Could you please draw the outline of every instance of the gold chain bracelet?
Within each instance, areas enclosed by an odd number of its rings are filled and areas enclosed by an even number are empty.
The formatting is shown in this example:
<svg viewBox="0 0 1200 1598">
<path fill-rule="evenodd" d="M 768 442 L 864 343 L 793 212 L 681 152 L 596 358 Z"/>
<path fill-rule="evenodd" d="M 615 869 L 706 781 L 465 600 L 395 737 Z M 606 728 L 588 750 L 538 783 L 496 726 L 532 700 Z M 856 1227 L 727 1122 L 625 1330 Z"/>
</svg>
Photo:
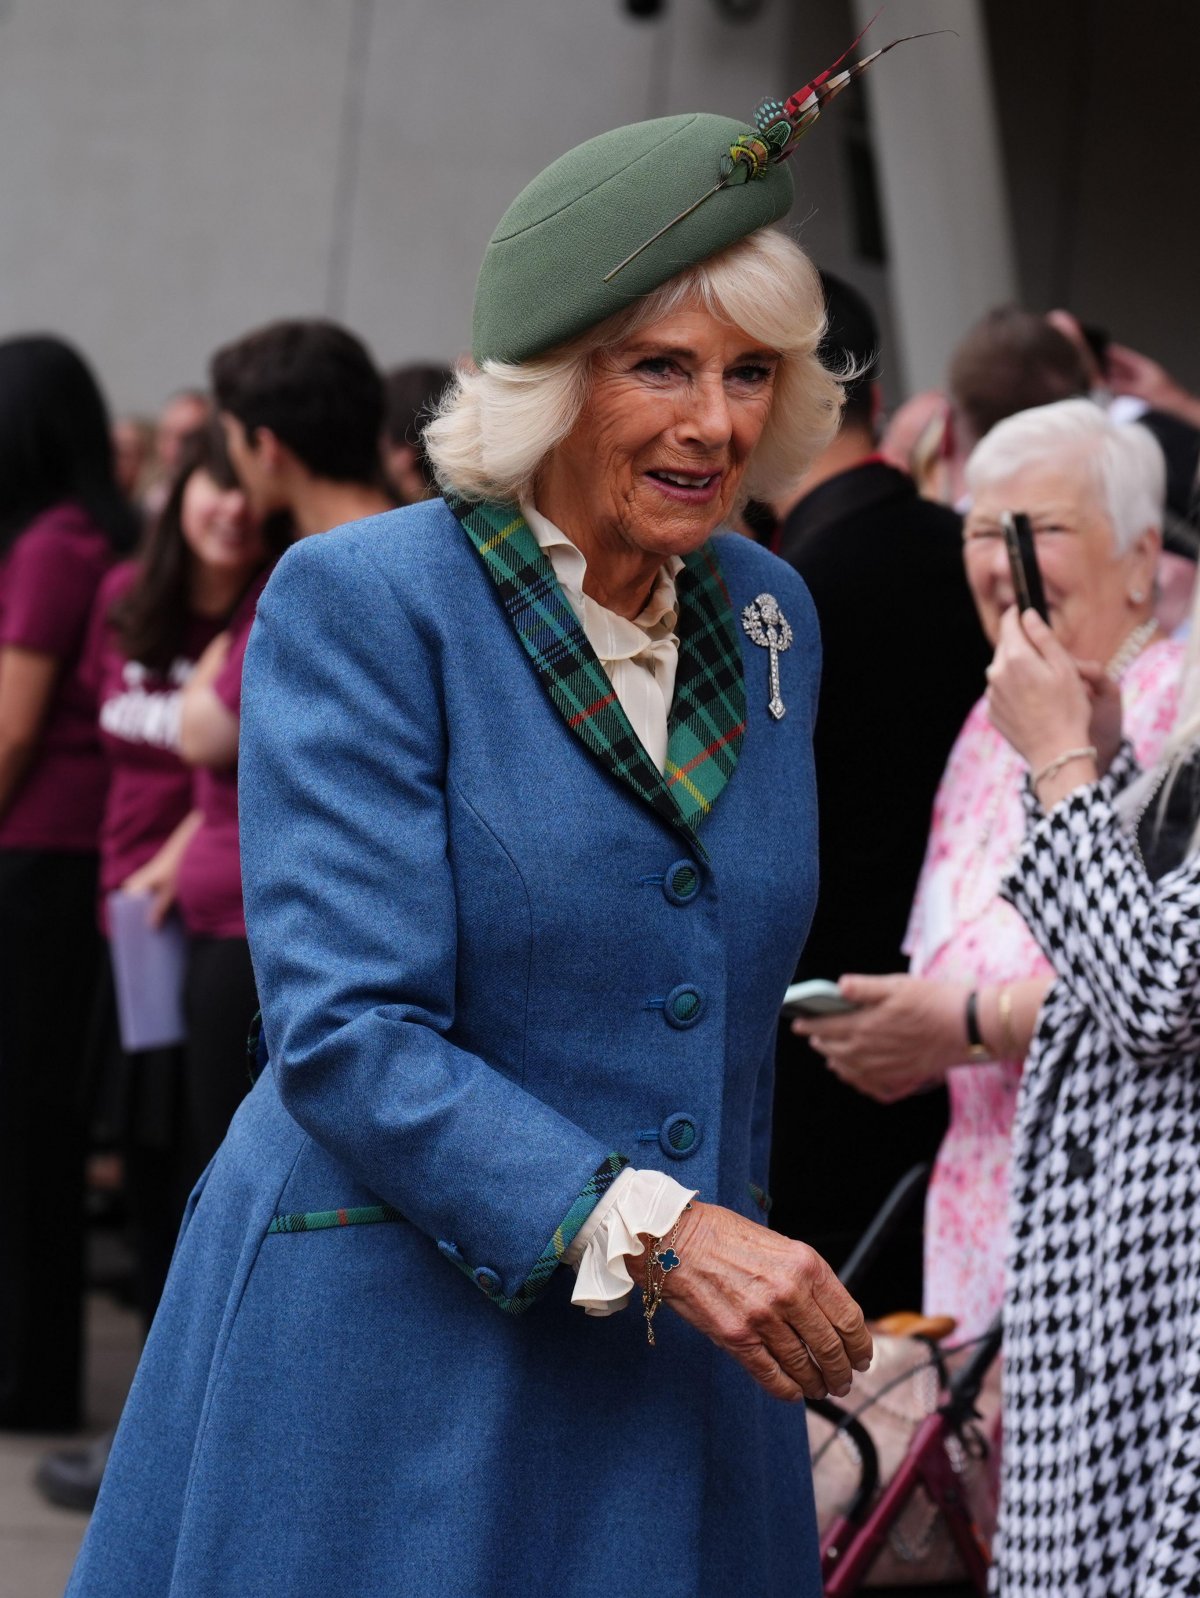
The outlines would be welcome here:
<svg viewBox="0 0 1200 1598">
<path fill-rule="evenodd" d="M 668 1236 L 653 1238 L 647 1251 L 643 1295 L 643 1310 L 649 1347 L 656 1346 L 653 1320 L 662 1302 L 664 1283 L 669 1272 L 679 1267 L 681 1261 L 674 1247 L 683 1217 L 693 1206 L 688 1201 Z"/>
</svg>

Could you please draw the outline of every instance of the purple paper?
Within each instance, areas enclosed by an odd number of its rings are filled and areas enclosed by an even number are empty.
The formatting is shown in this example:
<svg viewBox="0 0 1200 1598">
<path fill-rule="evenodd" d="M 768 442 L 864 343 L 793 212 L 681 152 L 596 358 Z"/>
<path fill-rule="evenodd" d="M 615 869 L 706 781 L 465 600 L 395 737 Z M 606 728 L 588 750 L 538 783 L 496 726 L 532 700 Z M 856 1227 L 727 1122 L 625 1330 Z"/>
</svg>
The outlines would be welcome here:
<svg viewBox="0 0 1200 1598">
<path fill-rule="evenodd" d="M 148 919 L 153 896 L 116 890 L 107 896 L 108 927 L 122 1047 L 129 1053 L 179 1044 L 186 1038 L 182 999 L 187 937 L 177 916 L 171 914 L 160 928 L 152 926 Z"/>
</svg>

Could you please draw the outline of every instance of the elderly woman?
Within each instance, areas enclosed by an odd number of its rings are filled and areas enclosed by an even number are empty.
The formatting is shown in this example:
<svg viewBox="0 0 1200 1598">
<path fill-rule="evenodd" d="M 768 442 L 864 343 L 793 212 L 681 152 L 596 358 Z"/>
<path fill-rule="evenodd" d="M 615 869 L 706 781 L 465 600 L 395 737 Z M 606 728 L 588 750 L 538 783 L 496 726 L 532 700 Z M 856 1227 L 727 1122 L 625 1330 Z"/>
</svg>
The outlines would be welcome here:
<svg viewBox="0 0 1200 1598">
<path fill-rule="evenodd" d="M 1008 613 L 989 680 L 991 718 L 1031 770 L 1024 794 L 1028 831 L 1002 889 L 1052 962 L 1056 980 L 1046 1000 L 1021 1087 L 1014 1137 L 1009 1274 L 1005 1305 L 1004 1473 L 997 1555 L 998 1590 L 1006 1598 L 1154 1598 L 1200 1593 L 1200 1251 L 1200 676 L 1187 672 L 1175 727 L 1160 760 L 1143 775 L 1129 743 L 1119 745 L 1121 701 L 1076 664 L 1035 614 Z"/>
<path fill-rule="evenodd" d="M 712 190 L 747 130 L 720 117 L 683 116 L 605 134 L 555 162 L 510 207 L 488 249 L 476 294 L 473 359 L 426 438 L 447 497 L 352 526 L 289 551 L 264 594 L 247 661 L 240 777 L 246 910 L 270 1059 L 195 1196 L 71 1590 L 81 1595 L 556 1593 L 816 1595 L 818 1578 L 802 1396 L 845 1391 L 871 1351 L 860 1313 L 820 1258 L 762 1225 L 775 1017 L 806 932 L 816 891 L 811 737 L 818 659 L 817 626 L 802 582 L 747 539 L 713 536 L 742 499 L 796 476 L 836 425 L 840 388 L 815 357 L 823 319 L 818 278 L 797 246 L 765 228 L 791 201 L 786 168 Z"/>
<path fill-rule="evenodd" d="M 928 848 L 909 931 L 910 976 L 846 976 L 841 987 L 862 1009 L 842 1018 L 797 1023 L 841 1078 L 885 1101 L 945 1079 L 952 1113 L 930 1183 L 926 1214 L 925 1303 L 929 1312 L 954 1315 L 964 1335 L 979 1335 L 998 1313 L 1002 1298 L 1010 1138 L 1022 1065 L 1052 973 L 1042 949 L 998 888 L 1021 842 L 1023 763 L 995 729 L 983 699 L 972 710 L 952 751 L 936 798 Z M 1054 632 L 1064 649 L 1121 688 L 1127 732 L 1140 760 L 1154 762 L 1170 726 L 1176 699 L 1182 646 L 1160 636 L 1154 620 L 1154 587 L 1165 487 L 1162 453 L 1140 427 L 1119 427 L 1088 400 L 1067 400 L 1018 414 L 997 425 L 976 448 L 966 466 L 972 505 L 964 529 L 966 571 L 985 632 L 994 644 L 1014 593 L 999 519 L 1004 509 L 1023 510 L 1030 516 Z"/>
</svg>

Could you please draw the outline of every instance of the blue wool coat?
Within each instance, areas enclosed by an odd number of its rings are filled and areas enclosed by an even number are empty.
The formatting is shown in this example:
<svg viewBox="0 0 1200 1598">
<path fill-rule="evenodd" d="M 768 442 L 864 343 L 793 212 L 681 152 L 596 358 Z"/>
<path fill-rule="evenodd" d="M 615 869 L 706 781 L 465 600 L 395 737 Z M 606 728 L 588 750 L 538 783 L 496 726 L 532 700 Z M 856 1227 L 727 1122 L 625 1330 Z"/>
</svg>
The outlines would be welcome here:
<svg viewBox="0 0 1200 1598">
<path fill-rule="evenodd" d="M 729 595 L 733 671 L 744 674 L 747 713 L 735 767 L 695 836 L 671 821 L 584 743 L 550 696 L 479 553 L 445 504 L 435 501 L 304 541 L 285 556 L 263 596 L 246 663 L 240 793 L 247 920 L 271 1058 L 194 1197 L 70 1589 L 75 1598 L 342 1598 L 456 1598 L 460 1595 L 802 1598 L 820 1592 L 803 1407 L 771 1400 L 726 1356 L 666 1309 L 652 1350 L 637 1308 L 600 1320 L 569 1305 L 573 1274 L 556 1259 L 621 1162 L 668 1171 L 705 1198 L 755 1218 L 767 1172 L 775 1022 L 814 908 L 816 844 L 811 738 L 820 648 L 808 591 L 789 568 L 740 536 L 712 543 Z M 768 654 L 737 625 L 741 609 L 768 591 L 795 631 L 779 665 L 785 717 L 769 716 Z"/>
</svg>

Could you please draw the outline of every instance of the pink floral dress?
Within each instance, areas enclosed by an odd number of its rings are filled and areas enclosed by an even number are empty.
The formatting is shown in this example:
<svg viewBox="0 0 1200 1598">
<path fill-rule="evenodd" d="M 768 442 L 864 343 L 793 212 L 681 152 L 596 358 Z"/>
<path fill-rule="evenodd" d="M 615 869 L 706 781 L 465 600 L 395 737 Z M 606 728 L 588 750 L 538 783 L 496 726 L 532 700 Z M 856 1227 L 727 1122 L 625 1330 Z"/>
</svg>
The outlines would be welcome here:
<svg viewBox="0 0 1200 1598">
<path fill-rule="evenodd" d="M 953 748 L 934 803 L 929 845 L 918 885 L 905 946 L 913 976 L 969 983 L 974 987 L 1007 984 L 1054 974 L 1019 915 L 997 892 L 1001 878 L 1014 859 L 1026 831 L 1021 795 L 1026 765 L 993 727 L 982 698 L 972 709 Z M 953 1315 L 965 1337 L 984 1332 L 1002 1303 L 1010 1142 L 1022 1060 L 956 1066 L 949 1074 L 950 1122 L 934 1166 L 927 1199 L 925 1235 L 925 1308 L 928 1313 Z M 1125 732 L 1144 767 L 1155 762 L 1175 716 L 1184 645 L 1170 639 L 1149 645 L 1132 663 L 1122 681 Z"/>
</svg>

